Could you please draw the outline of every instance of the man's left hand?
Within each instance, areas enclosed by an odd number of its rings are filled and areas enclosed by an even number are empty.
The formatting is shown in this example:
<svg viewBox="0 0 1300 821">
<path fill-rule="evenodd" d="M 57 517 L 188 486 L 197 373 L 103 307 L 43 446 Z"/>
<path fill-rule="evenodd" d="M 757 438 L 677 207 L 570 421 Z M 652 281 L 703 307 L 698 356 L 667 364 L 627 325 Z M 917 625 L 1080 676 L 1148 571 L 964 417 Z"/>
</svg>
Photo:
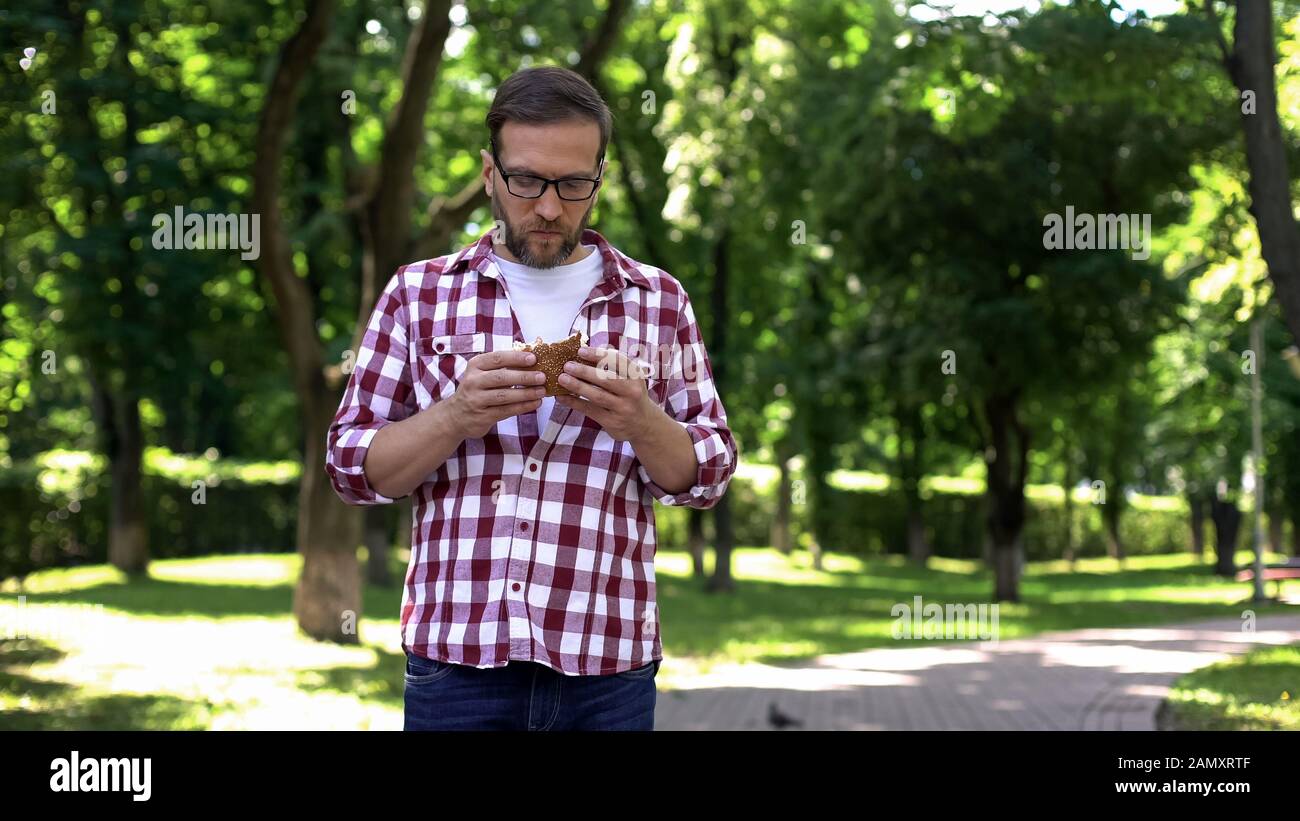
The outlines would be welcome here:
<svg viewBox="0 0 1300 821">
<path fill-rule="evenodd" d="M 655 413 L 663 412 L 650 398 L 645 377 L 645 366 L 630 360 L 615 349 L 607 346 L 598 349 L 584 346 L 578 350 L 579 361 L 567 362 L 558 384 L 576 396 L 555 396 L 556 403 L 578 411 L 595 421 L 614 439 L 635 442 L 650 430 Z"/>
</svg>

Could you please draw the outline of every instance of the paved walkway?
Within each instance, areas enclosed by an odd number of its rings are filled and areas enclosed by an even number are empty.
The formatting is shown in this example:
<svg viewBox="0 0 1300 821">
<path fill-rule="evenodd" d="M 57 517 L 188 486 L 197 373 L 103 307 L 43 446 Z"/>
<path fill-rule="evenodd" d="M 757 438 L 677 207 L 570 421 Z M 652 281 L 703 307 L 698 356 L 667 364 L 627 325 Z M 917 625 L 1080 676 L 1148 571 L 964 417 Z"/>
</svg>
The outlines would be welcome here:
<svg viewBox="0 0 1300 821">
<path fill-rule="evenodd" d="M 821 656 L 797 666 L 754 664 L 717 666 L 705 675 L 673 678 L 674 690 L 659 690 L 655 729 L 773 729 L 786 718 L 801 722 L 791 729 L 906 730 L 1154 730 L 1156 709 L 1178 676 L 1259 646 L 1300 642 L 1300 614 L 1259 617 L 1254 632 L 1244 632 L 1238 618 L 1154 627 L 1091 629 L 1042 634 L 1028 639 L 921 646 L 890 648 Z"/>
</svg>

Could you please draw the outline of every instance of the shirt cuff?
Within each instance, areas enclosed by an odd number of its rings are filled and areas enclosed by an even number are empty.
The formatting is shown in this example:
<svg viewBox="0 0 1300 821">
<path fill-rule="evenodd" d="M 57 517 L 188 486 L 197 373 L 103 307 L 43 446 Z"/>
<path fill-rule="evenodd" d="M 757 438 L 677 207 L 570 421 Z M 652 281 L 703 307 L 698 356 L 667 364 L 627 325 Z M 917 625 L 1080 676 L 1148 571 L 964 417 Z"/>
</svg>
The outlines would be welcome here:
<svg viewBox="0 0 1300 821">
<path fill-rule="evenodd" d="M 397 501 L 380 493 L 371 485 L 364 472 L 363 465 L 371 443 L 378 431 L 391 422 L 385 421 L 375 421 L 370 423 L 359 424 L 348 427 L 329 448 L 326 471 L 336 492 L 345 503 L 356 505 L 368 505 L 392 503 Z"/>
<path fill-rule="evenodd" d="M 696 484 L 682 493 L 670 493 L 653 481 L 643 464 L 638 462 L 638 475 L 645 487 L 657 502 L 670 506 L 674 505 L 705 509 L 713 507 L 723 496 L 735 471 L 735 455 L 718 429 L 706 425 L 686 423 L 673 419 L 674 423 L 686 429 L 692 440 L 697 462 L 697 473 Z"/>
</svg>

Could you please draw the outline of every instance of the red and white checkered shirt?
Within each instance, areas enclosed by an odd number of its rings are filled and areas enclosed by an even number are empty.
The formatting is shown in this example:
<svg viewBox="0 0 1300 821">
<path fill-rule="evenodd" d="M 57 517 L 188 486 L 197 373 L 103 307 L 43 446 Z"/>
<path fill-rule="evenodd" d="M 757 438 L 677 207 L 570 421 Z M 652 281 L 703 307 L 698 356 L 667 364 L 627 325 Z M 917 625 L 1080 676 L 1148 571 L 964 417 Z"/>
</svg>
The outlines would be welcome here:
<svg viewBox="0 0 1300 821">
<path fill-rule="evenodd" d="M 545 431 L 538 432 L 536 413 L 502 419 L 485 437 L 468 439 L 413 492 L 412 548 L 401 608 L 402 647 L 420 656 L 483 668 L 505 666 L 509 660 L 532 660 L 569 675 L 606 675 L 635 669 L 662 657 L 655 579 L 656 530 L 653 502 L 710 509 L 725 494 L 739 458 L 688 295 L 674 276 L 623 255 L 594 230 L 585 230 L 580 240 L 601 253 L 604 275 L 575 317 L 571 330 L 585 332 L 592 347 L 611 346 L 646 363 L 636 351 L 655 351 L 660 364 L 648 378 L 649 395 L 690 434 L 698 462 L 697 484 L 682 493 L 669 493 L 654 483 L 628 442 L 617 441 L 582 413 L 557 404 Z M 525 342 L 494 259 L 490 233 L 455 254 L 406 265 L 388 282 L 371 316 L 344 395 L 327 436 L 326 470 L 339 497 L 356 506 L 391 502 L 372 487 L 363 470 L 367 450 L 378 430 L 452 396 L 472 356 Z"/>
</svg>

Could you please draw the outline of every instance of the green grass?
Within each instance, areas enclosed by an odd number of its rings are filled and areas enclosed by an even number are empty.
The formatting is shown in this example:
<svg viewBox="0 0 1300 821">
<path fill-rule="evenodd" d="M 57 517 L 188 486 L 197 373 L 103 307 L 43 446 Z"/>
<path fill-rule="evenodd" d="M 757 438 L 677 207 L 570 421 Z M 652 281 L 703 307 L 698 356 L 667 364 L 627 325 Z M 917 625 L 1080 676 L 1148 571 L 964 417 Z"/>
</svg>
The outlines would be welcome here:
<svg viewBox="0 0 1300 821">
<path fill-rule="evenodd" d="M 399 626 L 400 588 L 365 587 L 359 644 L 341 645 L 311 641 L 298 633 L 290 612 L 300 560 L 295 554 L 245 554 L 152 562 L 149 578 L 130 581 L 108 566 L 43 571 L 0 591 L 0 728 L 141 729 L 178 728 L 400 728 L 403 684 Z M 924 570 L 895 557 L 864 559 L 831 553 L 817 572 L 804 552 L 787 558 L 766 547 L 736 550 L 732 566 L 739 585 L 734 595 L 708 594 L 690 574 L 690 557 L 683 552 L 660 551 L 657 577 L 666 663 L 659 676 L 660 689 L 672 690 L 674 677 L 722 662 L 783 662 L 821 654 L 892 645 L 890 608 L 922 594 L 926 602 L 976 604 L 989 601 L 992 578 L 977 562 L 936 559 Z M 1131 558 L 1121 571 L 1112 559 L 1081 560 L 1074 573 L 1063 563 L 1030 564 L 1022 581 L 1022 602 L 999 606 L 1000 638 L 1085 627 L 1145 625 L 1240 615 L 1249 586 L 1220 580 L 1186 555 Z M 405 571 L 405 556 L 393 556 L 395 579 Z M 1278 605 L 1250 606 L 1260 615 L 1281 610 Z M 17 625 L 25 625 L 26 639 L 13 639 Z"/>
<path fill-rule="evenodd" d="M 1261 648 L 1185 675 L 1176 682 L 1162 710 L 1161 725 L 1180 730 L 1300 730 L 1300 644 Z"/>
<path fill-rule="evenodd" d="M 775 661 L 892 645 L 890 608 L 897 603 L 910 603 L 914 595 L 922 595 L 926 603 L 990 603 L 993 577 L 979 562 L 935 558 L 926 569 L 917 568 L 899 557 L 867 559 L 828 553 L 821 572 L 812 569 L 808 554 L 798 553 L 790 560 L 769 549 L 737 550 L 733 567 L 742 583 L 734 596 L 706 595 L 688 575 L 690 558 L 684 553 L 662 553 L 658 561 L 659 601 L 666 654 L 735 661 Z M 1065 562 L 1029 563 L 1021 583 L 1021 601 L 999 606 L 999 638 L 1015 638 L 1047 631 L 1095 627 L 1146 625 L 1239 616 L 1250 586 L 1223 580 L 1185 554 L 1130 558 L 1121 572 L 1113 559 L 1080 560 L 1072 573 Z M 1256 613 L 1285 612 L 1285 605 L 1249 605 Z M 1249 561 L 1243 551 L 1238 563 Z"/>
</svg>

